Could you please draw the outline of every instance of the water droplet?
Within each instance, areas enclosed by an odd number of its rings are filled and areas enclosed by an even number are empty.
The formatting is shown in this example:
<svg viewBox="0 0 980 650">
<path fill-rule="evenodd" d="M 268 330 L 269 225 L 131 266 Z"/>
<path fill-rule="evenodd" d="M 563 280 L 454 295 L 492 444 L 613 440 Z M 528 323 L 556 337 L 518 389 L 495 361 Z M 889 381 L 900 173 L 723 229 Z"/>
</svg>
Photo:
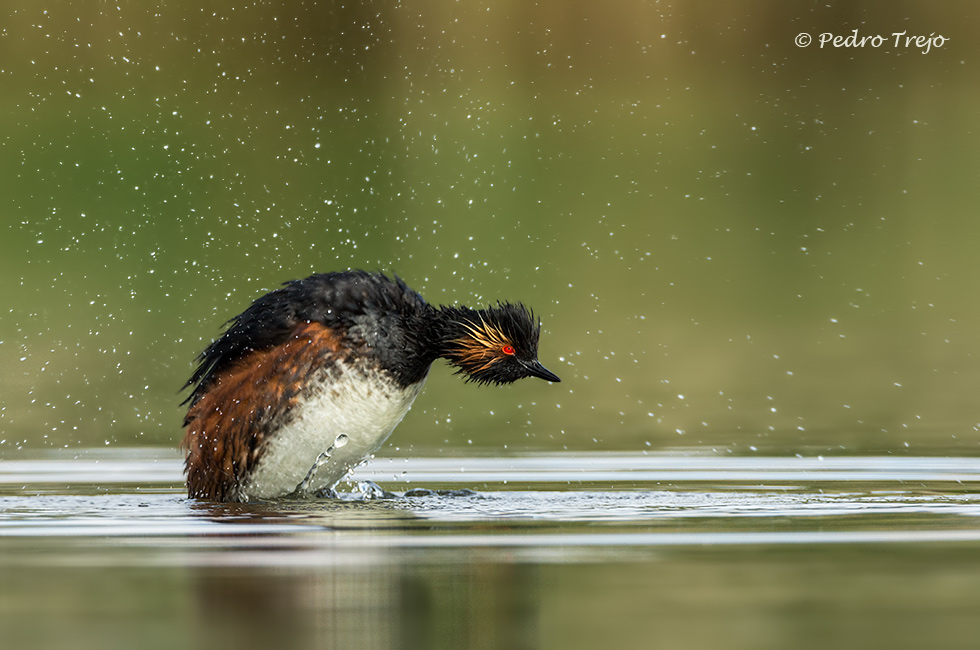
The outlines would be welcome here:
<svg viewBox="0 0 980 650">
<path fill-rule="evenodd" d="M 336 437 L 334 444 L 334 448 L 340 448 L 346 445 L 349 441 L 349 437 L 345 434 L 341 434 Z"/>
</svg>

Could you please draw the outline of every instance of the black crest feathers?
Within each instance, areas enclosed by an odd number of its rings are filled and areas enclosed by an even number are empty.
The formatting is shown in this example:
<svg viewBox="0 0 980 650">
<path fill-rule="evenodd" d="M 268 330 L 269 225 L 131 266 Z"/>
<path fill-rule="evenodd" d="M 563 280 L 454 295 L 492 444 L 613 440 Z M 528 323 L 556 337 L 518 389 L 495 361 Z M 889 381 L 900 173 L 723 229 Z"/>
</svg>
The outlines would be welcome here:
<svg viewBox="0 0 980 650">
<path fill-rule="evenodd" d="M 525 377 L 534 376 L 553 381 L 560 381 L 557 377 L 543 368 L 537 360 L 538 345 L 541 325 L 531 311 L 521 303 L 500 303 L 482 310 L 474 310 L 462 307 L 441 307 L 440 313 L 446 323 L 442 356 L 449 360 L 467 380 L 483 384 L 507 384 Z"/>
</svg>

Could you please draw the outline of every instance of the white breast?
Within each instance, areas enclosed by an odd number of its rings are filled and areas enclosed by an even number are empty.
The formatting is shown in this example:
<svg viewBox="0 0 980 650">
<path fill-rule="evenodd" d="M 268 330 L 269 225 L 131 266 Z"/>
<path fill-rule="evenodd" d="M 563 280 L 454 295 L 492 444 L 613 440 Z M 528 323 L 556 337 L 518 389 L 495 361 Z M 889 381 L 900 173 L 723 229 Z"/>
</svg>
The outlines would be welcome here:
<svg viewBox="0 0 980 650">
<path fill-rule="evenodd" d="M 349 367 L 337 364 L 330 370 L 329 377 L 297 409 L 290 421 L 269 440 L 257 465 L 241 490 L 241 500 L 274 498 L 296 492 L 312 492 L 332 486 L 342 479 L 354 466 L 379 449 L 408 411 L 422 387 L 424 380 L 407 388 L 400 388 L 383 375 L 375 374 L 367 375 Z"/>
</svg>

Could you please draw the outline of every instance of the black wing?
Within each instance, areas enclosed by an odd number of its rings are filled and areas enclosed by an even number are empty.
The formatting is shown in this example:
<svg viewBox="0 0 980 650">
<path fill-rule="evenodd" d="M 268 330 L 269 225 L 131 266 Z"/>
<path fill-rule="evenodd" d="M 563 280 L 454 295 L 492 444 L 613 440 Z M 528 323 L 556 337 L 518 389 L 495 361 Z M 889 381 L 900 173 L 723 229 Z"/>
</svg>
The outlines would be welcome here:
<svg viewBox="0 0 980 650">
<path fill-rule="evenodd" d="M 365 313 L 418 308 L 425 306 L 425 301 L 399 278 L 390 279 L 383 274 L 360 271 L 348 271 L 313 275 L 301 280 L 288 281 L 283 287 L 260 297 L 241 314 L 227 322 L 228 327 L 222 336 L 209 345 L 196 359 L 197 368 L 182 388 L 195 387 L 185 402 L 193 405 L 205 394 L 216 377 L 250 352 L 267 349 L 286 342 L 302 323 L 319 322 L 328 327 L 347 330 L 357 317 Z"/>
</svg>

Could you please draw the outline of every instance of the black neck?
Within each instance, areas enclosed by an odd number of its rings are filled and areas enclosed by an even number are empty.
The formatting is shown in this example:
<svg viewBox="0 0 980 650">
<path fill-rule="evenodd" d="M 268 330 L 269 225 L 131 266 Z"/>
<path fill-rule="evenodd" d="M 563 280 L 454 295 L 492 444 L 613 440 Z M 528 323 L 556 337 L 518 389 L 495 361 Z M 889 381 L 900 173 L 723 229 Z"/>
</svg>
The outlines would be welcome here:
<svg viewBox="0 0 980 650">
<path fill-rule="evenodd" d="M 409 317 L 403 324 L 403 335 L 389 341 L 384 350 L 380 350 L 384 367 L 390 371 L 401 385 L 408 386 L 424 379 L 432 363 L 440 358 L 453 362 L 454 358 L 452 342 L 466 336 L 468 323 L 479 323 L 487 310 L 476 310 L 465 307 L 448 306 L 436 307 L 425 305 L 423 309 Z"/>
</svg>

